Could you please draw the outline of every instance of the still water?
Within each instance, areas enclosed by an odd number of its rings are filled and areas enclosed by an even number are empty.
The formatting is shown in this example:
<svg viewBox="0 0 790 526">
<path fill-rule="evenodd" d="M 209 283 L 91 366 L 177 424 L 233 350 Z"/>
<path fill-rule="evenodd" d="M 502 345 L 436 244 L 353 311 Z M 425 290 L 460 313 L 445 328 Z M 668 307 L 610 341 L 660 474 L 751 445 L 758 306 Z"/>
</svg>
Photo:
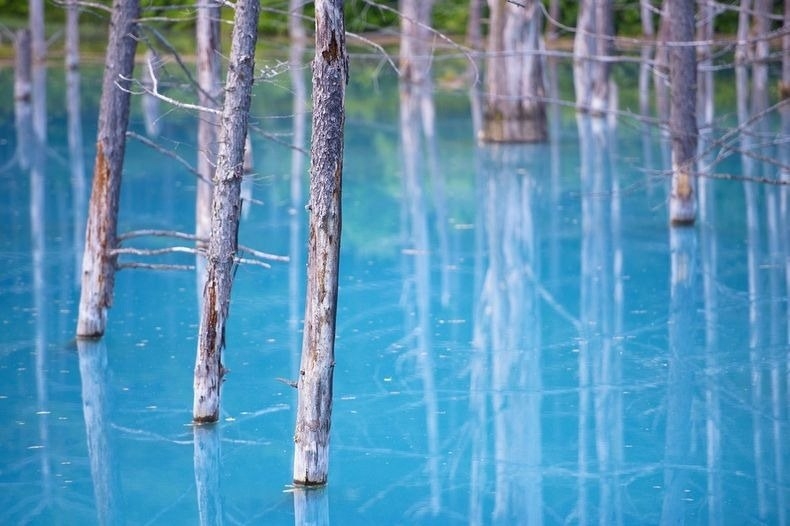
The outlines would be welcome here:
<svg viewBox="0 0 790 526">
<path fill-rule="evenodd" d="M 466 92 L 437 92 L 435 141 L 421 132 L 417 119 L 399 119 L 399 90 L 388 73 L 361 75 L 349 85 L 342 253 L 329 486 L 304 496 L 290 486 L 295 393 L 285 382 L 298 368 L 303 302 L 306 159 L 291 152 L 293 107 L 288 79 L 266 81 L 257 90 L 253 113 L 262 134 L 253 136 L 255 166 L 239 240 L 243 244 L 291 259 L 266 268 L 242 265 L 236 274 L 227 337 L 221 423 L 197 430 L 190 426 L 198 296 L 195 272 L 125 269 L 118 273 L 106 337 L 96 344 L 75 343 L 82 212 L 88 196 L 73 171 L 75 157 L 92 167 L 100 71 L 88 67 L 82 76 L 83 151 L 68 148 L 62 72 L 49 70 L 48 145 L 33 152 L 28 168 L 20 164 L 11 102 L 2 105 L 0 156 L 0 411 L 0 524 L 291 524 L 314 520 L 316 524 L 786 524 L 790 517 L 790 471 L 787 188 L 708 179 L 701 189 L 700 222 L 692 229 L 667 228 L 667 183 L 659 173 L 669 158 L 656 133 L 624 118 L 615 126 L 576 118 L 572 112 L 553 108 L 549 145 L 476 147 Z M 181 164 L 139 142 L 129 140 L 118 231 L 161 229 L 193 232 L 195 179 Z M 195 163 L 195 116 L 161 106 L 156 143 Z M 172 254 L 157 259 L 122 256 L 121 260 L 193 265 L 195 256 Z M 131 130 L 145 136 L 144 105 L 136 98 Z M 12 71 L 0 70 L 1 100 L 12 101 Z M 130 238 L 124 246 L 158 247 L 187 242 Z M 732 157 L 719 170 L 736 174 L 751 166 Z M 293 169 L 303 185 L 291 186 Z"/>
</svg>

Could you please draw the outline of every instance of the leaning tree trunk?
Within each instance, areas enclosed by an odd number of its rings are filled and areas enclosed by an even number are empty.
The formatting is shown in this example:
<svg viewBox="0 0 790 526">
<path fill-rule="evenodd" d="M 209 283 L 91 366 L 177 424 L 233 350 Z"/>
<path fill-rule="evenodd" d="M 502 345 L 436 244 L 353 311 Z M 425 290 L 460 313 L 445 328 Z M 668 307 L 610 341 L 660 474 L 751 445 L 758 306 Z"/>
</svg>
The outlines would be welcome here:
<svg viewBox="0 0 790 526">
<path fill-rule="evenodd" d="M 671 47 L 669 51 L 670 67 L 670 133 L 672 145 L 672 177 L 669 209 L 670 221 L 672 225 L 686 225 L 693 224 L 696 216 L 694 168 L 697 143 L 696 104 L 696 68 L 695 49 L 693 44 L 695 29 L 695 3 L 684 0 L 668 0 Z"/>
<path fill-rule="evenodd" d="M 225 88 L 226 96 L 222 113 L 219 146 L 214 182 L 211 228 L 207 257 L 206 280 L 204 287 L 194 379 L 193 421 L 200 423 L 215 422 L 219 415 L 220 386 L 224 370 L 221 357 L 225 344 L 225 325 L 229 308 L 241 204 L 240 193 L 244 167 L 244 154 L 254 73 L 254 59 L 259 11 L 259 0 L 237 0 L 236 5 L 229 66 Z"/>
<path fill-rule="evenodd" d="M 545 105 L 545 88 L 543 82 L 541 47 L 541 33 L 542 11 L 536 0 L 528 0 L 517 5 L 503 0 L 489 0 L 490 24 L 486 66 L 486 87 L 484 121 L 481 139 L 486 142 L 542 142 L 547 140 L 547 123 Z"/>
<path fill-rule="evenodd" d="M 112 252 L 117 246 L 116 228 L 125 145 L 125 136 L 129 117 L 130 79 L 132 75 L 137 41 L 137 20 L 140 11 L 139 0 L 115 0 L 113 4 L 100 105 L 96 158 L 86 231 L 85 250 L 83 258 L 80 303 L 76 336 L 84 338 L 98 338 L 104 334 L 106 323 L 106 311 L 111 305 L 117 256 Z"/>
<path fill-rule="evenodd" d="M 315 56 L 313 62 L 313 109 L 310 182 L 308 249 L 308 272 L 301 365 L 297 381 L 298 397 L 294 443 L 293 480 L 295 484 L 309 486 L 326 484 L 328 469 L 328 450 L 332 405 L 335 330 L 341 225 L 341 199 L 345 114 L 344 103 L 348 72 L 348 56 L 346 50 L 342 0 L 315 0 Z"/>
</svg>

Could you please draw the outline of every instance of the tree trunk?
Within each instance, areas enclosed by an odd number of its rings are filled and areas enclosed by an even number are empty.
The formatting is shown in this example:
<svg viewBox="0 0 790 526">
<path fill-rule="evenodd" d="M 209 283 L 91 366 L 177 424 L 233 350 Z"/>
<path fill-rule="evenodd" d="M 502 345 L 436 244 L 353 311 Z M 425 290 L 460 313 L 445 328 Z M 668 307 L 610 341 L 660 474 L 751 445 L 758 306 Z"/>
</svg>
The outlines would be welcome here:
<svg viewBox="0 0 790 526">
<path fill-rule="evenodd" d="M 31 41 L 33 83 L 32 84 L 33 112 L 33 126 L 34 136 L 41 146 L 46 143 L 47 123 L 46 98 L 46 40 L 44 18 L 44 7 L 43 0 L 29 0 L 29 22 Z"/>
<path fill-rule="evenodd" d="M 125 147 L 125 136 L 128 122 L 130 96 L 128 79 L 132 77 L 137 40 L 137 19 L 139 15 L 139 0 L 115 0 L 113 5 L 100 105 L 96 158 L 86 231 L 85 248 L 82 269 L 82 283 L 77 330 L 77 337 L 88 338 L 101 337 L 105 330 L 107 309 L 111 306 L 116 262 L 117 257 L 110 252 L 117 246 L 116 231 L 121 179 Z"/>
<path fill-rule="evenodd" d="M 695 3 L 684 0 L 668 0 L 668 5 L 670 24 L 670 38 L 672 45 L 669 51 L 670 67 L 670 132 L 672 144 L 672 179 L 669 211 L 671 225 L 689 225 L 694 223 L 696 215 L 694 169 L 697 144 L 696 103 L 696 59 L 693 44 L 695 28 Z"/>
<path fill-rule="evenodd" d="M 580 3 L 577 25 L 577 30 L 574 41 L 574 84 L 578 112 L 588 112 L 594 116 L 601 116 L 608 111 L 616 108 L 610 108 L 610 66 L 607 59 L 612 55 L 613 43 L 613 27 L 612 0 L 584 0 Z"/>
<path fill-rule="evenodd" d="M 220 4 L 213 0 L 198 0 L 196 27 L 197 57 L 196 61 L 198 90 L 198 103 L 203 107 L 214 109 L 219 108 L 221 93 L 220 70 Z M 196 226 L 197 248 L 205 250 L 211 227 L 211 204 L 212 186 L 210 182 L 213 178 L 217 151 L 217 137 L 219 124 L 217 116 L 213 113 L 205 112 L 198 117 L 197 139 L 198 145 L 197 168 L 200 177 L 197 182 L 196 197 Z M 198 258 L 204 258 L 200 254 Z"/>
<path fill-rule="evenodd" d="M 483 42 L 482 25 L 483 0 L 470 0 L 467 27 L 466 42 L 469 47 L 474 50 L 481 50 Z"/>
<path fill-rule="evenodd" d="M 224 372 L 221 355 L 225 345 L 225 325 L 228 314 L 237 245 L 238 226 L 241 209 L 240 189 L 243 175 L 244 153 L 254 72 L 254 58 L 259 10 L 259 0 L 237 0 L 236 5 L 229 66 L 225 88 L 226 96 L 222 113 L 219 146 L 214 182 L 211 229 L 207 257 L 206 280 L 204 287 L 194 379 L 193 421 L 200 423 L 215 422 L 219 415 L 220 386 Z"/>
<path fill-rule="evenodd" d="M 541 33 L 542 11 L 535 0 L 530 0 L 522 5 L 516 5 L 505 0 L 489 0 L 490 23 L 486 69 L 486 89 L 483 131 L 481 139 L 486 142 L 542 142 L 547 140 L 547 123 L 544 98 L 546 93 L 543 81 L 541 50 Z"/>
<path fill-rule="evenodd" d="M 293 471 L 293 482 L 298 485 L 322 485 L 326 483 L 328 470 L 328 448 L 331 420 L 334 360 L 334 348 L 341 225 L 341 199 L 345 111 L 344 107 L 345 89 L 348 78 L 348 56 L 346 50 L 342 0 L 316 0 L 315 5 L 315 34 L 316 52 L 313 63 L 313 117 L 311 154 L 308 247 L 308 273 L 302 355 L 298 381 L 298 394 Z"/>
<path fill-rule="evenodd" d="M 72 190 L 72 212 L 74 216 L 73 228 L 75 263 L 76 272 L 75 279 L 79 283 L 81 272 L 81 263 L 80 258 L 84 250 L 86 185 L 80 91 L 79 22 L 80 9 L 77 0 L 69 0 L 66 13 L 65 59 L 66 79 L 66 106 L 68 118 L 68 140 Z"/>
<path fill-rule="evenodd" d="M 32 65 L 30 33 L 29 29 L 18 29 L 15 35 L 14 48 L 14 105 L 15 125 L 17 146 L 15 155 L 21 169 L 26 170 L 30 167 L 31 159 L 34 149 L 34 136 L 32 126 Z"/>
</svg>

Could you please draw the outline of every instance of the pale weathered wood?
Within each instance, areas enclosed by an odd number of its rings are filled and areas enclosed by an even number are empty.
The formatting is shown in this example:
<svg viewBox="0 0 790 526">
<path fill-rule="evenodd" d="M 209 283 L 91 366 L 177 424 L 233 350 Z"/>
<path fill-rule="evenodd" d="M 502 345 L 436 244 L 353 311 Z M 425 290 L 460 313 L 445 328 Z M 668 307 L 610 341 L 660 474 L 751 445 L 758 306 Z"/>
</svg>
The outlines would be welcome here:
<svg viewBox="0 0 790 526">
<path fill-rule="evenodd" d="M 128 123 L 130 94 L 129 87 L 133 69 L 137 40 L 136 33 L 139 14 L 139 0 L 115 0 L 113 4 L 100 103 L 96 158 L 85 239 L 85 249 L 82 267 L 81 293 L 76 336 L 84 338 L 101 337 L 105 330 L 107 309 L 111 306 L 115 273 L 116 257 L 108 253 L 117 246 L 116 232 L 121 178 L 125 147 L 125 135 Z"/>
<path fill-rule="evenodd" d="M 222 115 L 217 165 L 214 177 L 211 229 L 207 255 L 206 278 L 203 293 L 194 380 L 193 421 L 198 422 L 215 422 L 219 415 L 220 387 L 224 371 L 221 357 L 225 344 L 225 326 L 229 308 L 234 266 L 234 257 L 238 248 L 238 227 L 241 209 L 240 189 L 244 171 L 244 151 L 254 75 L 254 56 L 257 37 L 257 26 L 260 6 L 258 0 L 238 0 L 236 5 L 229 66 L 225 88 L 226 94 Z"/>
<path fill-rule="evenodd" d="M 516 5 L 505 0 L 490 0 L 489 4 L 490 10 L 490 25 L 486 63 L 486 90 L 484 104 L 484 119 L 481 139 L 486 142 L 542 142 L 547 140 L 547 123 L 545 107 L 542 57 L 540 56 L 542 11 L 536 0 L 527 0 Z"/>
<path fill-rule="evenodd" d="M 577 109 L 581 112 L 588 112 L 595 116 L 601 116 L 614 108 L 610 108 L 610 66 L 606 58 L 612 54 L 613 42 L 612 0 L 582 0 L 579 5 L 579 12 L 574 43 L 574 84 Z"/>
<path fill-rule="evenodd" d="M 695 161 L 697 142 L 696 101 L 696 57 L 693 45 L 695 30 L 695 3 L 684 0 L 668 0 L 668 9 L 670 24 L 670 38 L 672 45 L 669 50 L 670 76 L 670 133 L 672 144 L 672 177 L 669 210 L 670 222 L 674 225 L 684 225 L 693 224 L 696 218 Z"/>
<path fill-rule="evenodd" d="M 341 225 L 341 196 L 343 161 L 345 111 L 344 107 L 345 89 L 348 77 L 348 56 L 346 50 L 342 0 L 316 0 L 315 5 L 315 55 L 313 63 L 313 119 L 311 155 L 308 248 L 308 273 L 302 354 L 299 375 L 297 382 L 298 394 L 293 471 L 293 482 L 299 485 L 324 485 L 327 479 L 333 384 L 335 330 Z"/>
</svg>

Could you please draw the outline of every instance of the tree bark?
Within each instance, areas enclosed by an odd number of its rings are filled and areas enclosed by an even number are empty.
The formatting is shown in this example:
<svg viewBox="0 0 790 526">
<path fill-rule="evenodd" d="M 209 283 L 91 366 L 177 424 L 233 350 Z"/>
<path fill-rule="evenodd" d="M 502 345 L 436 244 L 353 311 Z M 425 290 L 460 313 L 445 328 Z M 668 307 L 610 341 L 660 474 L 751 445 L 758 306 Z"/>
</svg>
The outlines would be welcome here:
<svg viewBox="0 0 790 526">
<path fill-rule="evenodd" d="M 697 144 L 696 105 L 696 59 L 693 44 L 695 29 L 695 3 L 684 0 L 668 0 L 671 47 L 669 51 L 670 67 L 670 133 L 672 145 L 672 179 L 669 209 L 670 221 L 672 225 L 689 225 L 694 223 L 696 215 L 695 192 L 695 160 Z"/>
<path fill-rule="evenodd" d="M 489 0 L 490 14 L 490 25 L 488 41 L 488 57 L 486 63 L 486 90 L 482 139 L 486 142 L 542 142 L 547 140 L 547 123 L 544 98 L 545 94 L 542 59 L 540 55 L 542 11 L 535 0 L 530 0 L 518 6 L 505 0 Z"/>
<path fill-rule="evenodd" d="M 117 257 L 109 253 L 117 244 L 116 232 L 121 180 L 125 147 L 125 136 L 128 123 L 130 94 L 129 85 L 133 70 L 137 39 L 137 19 L 139 15 L 139 0 L 115 0 L 113 5 L 100 104 L 96 158 L 86 231 L 85 248 L 82 269 L 82 283 L 77 330 L 77 336 L 81 338 L 98 338 L 104 334 L 106 323 L 106 311 L 111 306 Z"/>
<path fill-rule="evenodd" d="M 325 484 L 327 479 L 329 434 L 331 422 L 334 358 L 334 348 L 341 225 L 341 200 L 345 114 L 344 103 L 348 72 L 348 56 L 346 50 L 342 0 L 316 0 L 315 5 L 315 36 L 316 52 L 313 63 L 313 117 L 311 154 L 308 247 L 308 273 L 302 354 L 298 382 L 298 399 L 294 443 L 293 480 L 295 484 L 308 486 Z"/>
<path fill-rule="evenodd" d="M 204 287 L 194 379 L 193 421 L 200 423 L 216 422 L 219 415 L 220 386 L 224 372 L 221 355 L 225 345 L 225 326 L 229 308 L 241 206 L 240 192 L 244 169 L 244 153 L 254 73 L 254 58 L 259 10 L 259 0 L 237 0 L 236 5 L 229 66 L 225 88 L 226 96 L 222 113 L 219 146 L 214 182 L 211 229 L 207 257 L 206 280 Z"/>
</svg>

